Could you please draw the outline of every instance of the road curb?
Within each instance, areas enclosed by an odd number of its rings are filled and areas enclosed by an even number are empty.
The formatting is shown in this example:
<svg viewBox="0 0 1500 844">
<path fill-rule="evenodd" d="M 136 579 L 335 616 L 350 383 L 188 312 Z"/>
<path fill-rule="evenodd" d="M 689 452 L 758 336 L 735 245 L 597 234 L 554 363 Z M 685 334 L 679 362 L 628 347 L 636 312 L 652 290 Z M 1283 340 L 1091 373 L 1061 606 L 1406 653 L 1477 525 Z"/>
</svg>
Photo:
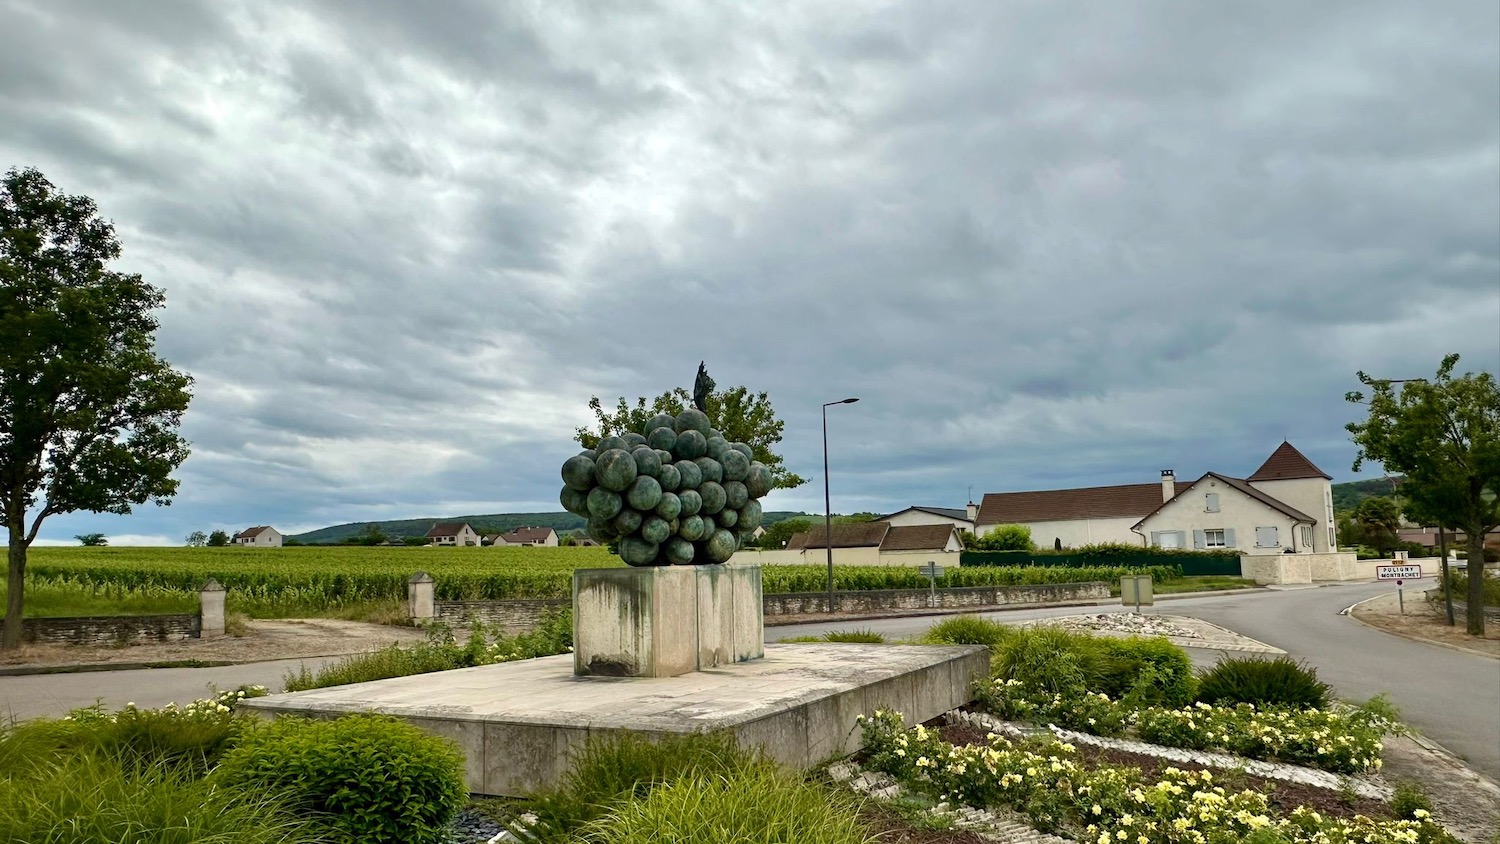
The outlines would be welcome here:
<svg viewBox="0 0 1500 844">
<path fill-rule="evenodd" d="M 260 659 L 232 660 L 199 660 L 195 659 L 105 663 L 88 663 L 72 665 L 0 666 L 0 677 L 44 675 L 156 669 L 187 668 L 215 668 L 242 665 L 354 656 L 373 651 L 361 651 L 293 656 L 270 660 Z"/>
<path fill-rule="evenodd" d="M 1357 617 L 1353 612 L 1361 605 L 1378 599 L 1388 597 L 1390 593 L 1385 593 L 1354 603 L 1341 614 L 1372 630 L 1411 641 L 1496 660 L 1500 660 L 1500 656 L 1470 648 L 1411 635 L 1386 629 L 1365 621 Z"/>
</svg>

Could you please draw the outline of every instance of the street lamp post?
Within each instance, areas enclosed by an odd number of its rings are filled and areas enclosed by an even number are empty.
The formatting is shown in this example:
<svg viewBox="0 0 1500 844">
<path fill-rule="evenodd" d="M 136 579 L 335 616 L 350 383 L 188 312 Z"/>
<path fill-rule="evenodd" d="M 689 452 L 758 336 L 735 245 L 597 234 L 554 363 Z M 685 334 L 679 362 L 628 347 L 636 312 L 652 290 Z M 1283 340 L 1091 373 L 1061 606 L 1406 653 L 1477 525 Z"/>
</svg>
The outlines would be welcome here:
<svg viewBox="0 0 1500 844">
<path fill-rule="evenodd" d="M 831 533 L 831 505 L 829 479 L 827 424 L 827 408 L 830 406 L 857 402 L 859 398 L 848 398 L 837 401 L 822 404 L 823 449 L 825 488 L 825 544 L 827 567 L 827 610 L 830 614 L 835 612 L 833 564 Z"/>
</svg>

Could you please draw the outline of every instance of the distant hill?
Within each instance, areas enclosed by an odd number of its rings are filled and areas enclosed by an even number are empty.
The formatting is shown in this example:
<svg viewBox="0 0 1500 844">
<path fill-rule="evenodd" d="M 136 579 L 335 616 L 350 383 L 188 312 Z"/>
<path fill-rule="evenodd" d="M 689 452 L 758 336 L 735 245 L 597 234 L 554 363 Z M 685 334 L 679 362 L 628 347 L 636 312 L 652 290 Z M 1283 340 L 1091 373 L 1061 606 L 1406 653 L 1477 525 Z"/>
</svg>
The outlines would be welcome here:
<svg viewBox="0 0 1500 844">
<path fill-rule="evenodd" d="M 1365 499 L 1378 496 L 1393 497 L 1396 493 L 1391 477 L 1331 484 L 1333 504 L 1336 511 L 1350 511 Z"/>
<path fill-rule="evenodd" d="M 550 527 L 562 534 L 583 528 L 586 520 L 576 515 L 562 511 L 547 513 L 492 514 L 349 523 L 327 527 L 286 537 L 302 544 L 337 544 L 366 531 L 373 524 L 389 536 L 422 536 L 436 524 L 442 522 L 467 522 L 481 535 L 506 532 L 522 526 Z M 801 512 L 775 511 L 764 513 L 763 524 L 769 525 L 787 518 L 807 516 Z"/>
</svg>

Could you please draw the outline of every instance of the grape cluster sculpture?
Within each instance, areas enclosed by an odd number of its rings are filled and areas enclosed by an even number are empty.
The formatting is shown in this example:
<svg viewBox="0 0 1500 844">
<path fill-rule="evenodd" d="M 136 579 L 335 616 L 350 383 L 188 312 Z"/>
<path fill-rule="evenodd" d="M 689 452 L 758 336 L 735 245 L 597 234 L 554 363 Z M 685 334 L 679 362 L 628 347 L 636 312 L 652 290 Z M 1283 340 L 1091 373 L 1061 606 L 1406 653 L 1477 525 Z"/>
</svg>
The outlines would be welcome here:
<svg viewBox="0 0 1500 844">
<path fill-rule="evenodd" d="M 677 415 L 657 414 L 641 430 L 602 438 L 596 447 L 569 458 L 563 465 L 561 503 L 566 510 L 588 519 L 588 534 L 602 543 L 618 543 L 618 554 L 630 566 L 724 564 L 762 521 L 761 499 L 770 491 L 773 481 L 770 469 L 754 459 L 752 449 L 744 443 L 732 443 L 712 427 L 708 415 L 693 407 Z"/>
</svg>

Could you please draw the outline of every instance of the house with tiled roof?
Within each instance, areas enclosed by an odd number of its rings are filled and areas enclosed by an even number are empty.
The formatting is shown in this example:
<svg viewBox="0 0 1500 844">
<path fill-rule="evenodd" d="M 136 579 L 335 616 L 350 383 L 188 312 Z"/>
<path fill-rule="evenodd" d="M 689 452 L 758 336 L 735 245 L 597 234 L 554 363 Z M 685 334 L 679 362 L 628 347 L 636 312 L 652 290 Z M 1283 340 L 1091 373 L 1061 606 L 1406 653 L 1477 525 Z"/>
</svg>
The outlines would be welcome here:
<svg viewBox="0 0 1500 844">
<path fill-rule="evenodd" d="M 887 522 L 896 527 L 948 524 L 962 531 L 973 532 L 978 509 L 977 505 L 971 502 L 966 509 L 947 508 L 924 506 L 912 506 L 900 511 L 880 517 L 879 521 Z"/>
<path fill-rule="evenodd" d="M 558 547 L 559 539 L 555 530 L 550 527 L 527 527 L 517 528 L 507 533 L 499 535 L 493 541 L 493 546 Z"/>
<path fill-rule="evenodd" d="M 1259 468 L 1243 479 L 1213 471 L 1179 488 L 1173 470 L 1163 470 L 1160 483 L 986 494 L 981 502 L 975 531 L 980 535 L 1000 524 L 1022 524 L 1031 528 L 1033 542 L 1044 547 L 1055 544 L 1070 547 L 1109 542 L 1177 548 L 1232 549 L 1245 554 L 1326 553 L 1336 549 L 1330 477 L 1286 441 Z"/>
<path fill-rule="evenodd" d="M 955 554 L 963 550 L 957 527 L 948 524 L 896 526 L 884 521 L 834 524 L 829 532 L 821 525 L 789 537 L 785 550 L 802 558 L 788 558 L 789 562 L 815 562 L 826 559 L 831 540 L 834 562 L 839 565 L 918 565 L 938 554 Z"/>
<path fill-rule="evenodd" d="M 468 523 L 436 523 L 426 534 L 432 545 L 443 546 L 479 546 L 481 538 Z"/>
<path fill-rule="evenodd" d="M 283 535 L 270 526 L 255 526 L 236 533 L 232 539 L 232 544 L 240 546 L 255 547 L 281 547 L 283 543 Z"/>
</svg>

